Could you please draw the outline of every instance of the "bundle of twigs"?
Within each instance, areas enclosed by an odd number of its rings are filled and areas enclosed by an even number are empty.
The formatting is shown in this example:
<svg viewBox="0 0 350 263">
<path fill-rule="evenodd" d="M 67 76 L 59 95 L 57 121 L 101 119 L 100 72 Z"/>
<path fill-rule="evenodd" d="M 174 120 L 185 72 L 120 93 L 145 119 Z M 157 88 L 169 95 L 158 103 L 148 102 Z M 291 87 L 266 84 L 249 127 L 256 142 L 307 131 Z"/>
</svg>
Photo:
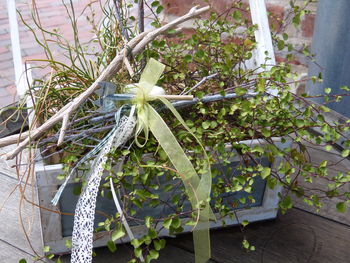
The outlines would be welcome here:
<svg viewBox="0 0 350 263">
<path fill-rule="evenodd" d="M 188 13 L 156 29 L 141 33 L 137 36 L 129 41 L 125 46 L 115 57 L 105 70 L 102 73 L 93 83 L 90 87 L 59 110 L 49 119 L 40 126 L 18 135 L 13 135 L 0 139 L 0 147 L 18 143 L 15 149 L 8 153 L 3 157 L 6 159 L 12 159 L 17 156 L 20 152 L 33 142 L 43 138 L 41 137 L 55 125 L 62 121 L 62 124 L 57 141 L 57 145 L 61 145 L 63 142 L 67 131 L 67 127 L 71 124 L 70 121 L 71 116 L 99 87 L 99 83 L 103 81 L 107 81 L 113 78 L 127 60 L 128 55 L 134 56 L 138 54 L 152 41 L 158 36 L 164 34 L 169 30 L 184 22 L 194 18 L 209 10 L 209 6 L 199 8 L 196 6 L 191 9 Z M 108 129 L 108 127 L 103 127 L 103 129 Z"/>
</svg>

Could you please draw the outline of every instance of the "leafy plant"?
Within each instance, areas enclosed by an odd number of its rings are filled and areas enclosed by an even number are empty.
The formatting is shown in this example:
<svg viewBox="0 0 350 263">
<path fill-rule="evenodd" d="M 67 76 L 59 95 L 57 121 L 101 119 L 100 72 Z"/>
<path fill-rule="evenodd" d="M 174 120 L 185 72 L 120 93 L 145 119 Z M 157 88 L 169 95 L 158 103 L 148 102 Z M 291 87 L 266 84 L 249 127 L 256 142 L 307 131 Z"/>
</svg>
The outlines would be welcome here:
<svg viewBox="0 0 350 263">
<path fill-rule="evenodd" d="M 345 212 L 350 194 L 343 186 L 350 182 L 350 173 L 341 173 L 333 177 L 327 177 L 330 164 L 325 160 L 318 164 L 313 163 L 308 153 L 308 145 L 323 147 L 329 152 L 341 139 L 344 143 L 338 157 L 348 159 L 350 142 L 345 133 L 349 130 L 349 122 L 332 122 L 326 117 L 329 110 L 326 106 L 314 103 L 307 94 L 298 95 L 291 92 L 291 87 L 300 80 L 288 63 L 280 63 L 267 72 L 265 64 L 258 68 L 247 68 L 247 61 L 252 58 L 256 44 L 254 36 L 256 25 L 252 25 L 242 2 L 236 0 L 230 9 L 221 14 L 211 13 L 207 19 L 197 20 L 191 35 L 170 31 L 167 36 L 153 41 L 139 56 L 129 58 L 135 75 L 129 76 L 126 69 L 111 80 L 117 87 L 117 92 L 121 92 L 126 84 L 138 81 L 146 60 L 153 57 L 166 65 L 166 71 L 158 83 L 171 94 L 193 94 L 200 99 L 209 94 L 237 94 L 231 98 L 208 103 L 200 102 L 188 108 L 179 109 L 188 126 L 208 149 L 209 158 L 213 165 L 212 208 L 224 225 L 227 218 L 236 218 L 235 210 L 258 205 L 254 193 L 257 183 L 264 182 L 270 189 L 282 184 L 284 191 L 280 196 L 279 208 L 284 212 L 293 207 L 292 196 L 302 197 L 305 203 L 320 209 L 325 199 L 341 196 L 344 200 L 336 205 L 338 212 Z M 166 243 L 159 233 L 165 229 L 171 234 L 182 233 L 185 227 L 196 225 L 196 212 L 190 209 L 187 194 L 178 174 L 154 137 L 150 136 L 142 150 L 134 144 L 129 149 L 114 149 L 109 155 L 109 162 L 105 169 L 108 175 L 100 190 L 103 196 L 110 197 L 109 182 L 111 178 L 123 201 L 126 218 L 130 224 L 144 225 L 148 229 L 146 235 L 131 241 L 135 254 L 130 262 L 136 262 L 143 255 L 147 262 L 158 258 L 160 250 L 164 248 Z M 97 36 L 90 44 L 99 46 L 93 54 L 88 53 L 75 36 L 73 46 L 56 32 L 47 32 L 37 23 L 40 30 L 65 51 L 69 64 L 55 61 L 51 54 L 47 38 L 39 42 L 47 54 L 46 67 L 52 69 L 45 80 L 35 80 L 30 94 L 36 98 L 34 110 L 42 124 L 59 109 L 91 84 L 124 44 L 123 40 L 137 35 L 140 28 L 136 23 L 144 18 L 125 17 L 126 7 L 116 1 L 117 13 L 111 3 L 101 6 L 106 17 L 101 24 L 96 24 L 95 18 L 89 18 Z M 100 112 L 94 102 L 99 96 L 95 95 L 81 107 L 72 121 L 63 145 L 58 148 L 54 144 L 57 140 L 59 127 L 54 127 L 44 138 L 37 142 L 46 154 L 46 159 L 61 153 L 56 161 L 66 163 L 66 172 L 101 139 L 114 126 L 112 113 Z M 161 110 L 162 116 L 188 154 L 199 175 L 204 163 L 201 149 L 190 134 L 183 130 L 178 120 L 171 117 L 166 110 Z M 106 244 L 112 252 L 116 251 L 115 241 L 123 237 L 126 233 L 121 223 L 121 218 L 119 214 L 109 216 L 104 222 L 100 222 L 98 230 L 110 233 L 111 240 Z M 304 6 L 297 6 L 295 1 L 291 1 L 294 16 L 288 16 L 288 20 L 298 26 L 309 2 Z M 288 42 L 288 34 L 282 33 L 273 37 L 278 50 L 287 47 L 290 53 L 294 49 Z M 163 9 L 159 1 L 153 1 L 154 27 L 160 27 L 158 16 Z M 328 181 L 327 189 L 312 189 L 313 179 L 326 177 Z M 339 100 L 348 94 L 332 95 L 326 90 L 325 101 Z M 246 249 L 252 251 L 256 248 L 244 239 L 242 245 Z M 257 139 L 263 144 L 248 144 L 243 141 Z M 72 26 L 77 37 L 78 29 L 72 16 Z M 121 171 L 113 169 L 123 159 Z M 276 142 L 277 137 L 287 147 L 281 147 Z M 157 215 L 146 213 L 151 209 L 159 211 Z M 277 159 L 281 160 L 277 166 L 269 166 Z M 236 166 L 232 168 L 232 158 L 238 160 Z M 37 13 L 33 12 L 33 19 L 38 22 Z M 277 95 L 268 94 L 272 90 L 277 90 Z M 243 221 L 241 225 L 245 228 L 249 222 Z M 322 81 L 318 78 L 312 77 L 312 81 Z M 226 196 L 235 196 L 234 201 Z M 292 55 L 287 55 L 287 59 L 292 59 Z"/>
</svg>

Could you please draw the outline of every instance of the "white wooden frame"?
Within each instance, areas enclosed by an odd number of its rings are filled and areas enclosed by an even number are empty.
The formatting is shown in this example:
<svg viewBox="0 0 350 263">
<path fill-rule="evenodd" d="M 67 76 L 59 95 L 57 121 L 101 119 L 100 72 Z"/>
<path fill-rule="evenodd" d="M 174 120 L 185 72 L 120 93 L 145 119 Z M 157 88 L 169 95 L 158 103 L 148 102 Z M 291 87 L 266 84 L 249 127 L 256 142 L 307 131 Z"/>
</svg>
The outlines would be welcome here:
<svg viewBox="0 0 350 263">
<path fill-rule="evenodd" d="M 21 49 L 20 44 L 18 24 L 16 9 L 16 5 L 15 0 L 7 0 L 7 8 L 9 20 L 10 31 L 11 41 L 11 45 L 15 75 L 15 82 L 17 94 L 20 98 L 24 95 L 26 91 L 26 84 L 24 76 L 24 69 L 22 61 Z"/>
<path fill-rule="evenodd" d="M 272 66 L 276 64 L 271 34 L 269 25 L 267 12 L 265 2 L 265 0 L 249 0 L 252 22 L 258 26 L 258 30 L 255 31 L 255 39 L 257 43 L 257 48 L 255 51 L 255 58 L 257 67 L 263 64 L 268 64 L 266 70 L 270 70 Z"/>
</svg>

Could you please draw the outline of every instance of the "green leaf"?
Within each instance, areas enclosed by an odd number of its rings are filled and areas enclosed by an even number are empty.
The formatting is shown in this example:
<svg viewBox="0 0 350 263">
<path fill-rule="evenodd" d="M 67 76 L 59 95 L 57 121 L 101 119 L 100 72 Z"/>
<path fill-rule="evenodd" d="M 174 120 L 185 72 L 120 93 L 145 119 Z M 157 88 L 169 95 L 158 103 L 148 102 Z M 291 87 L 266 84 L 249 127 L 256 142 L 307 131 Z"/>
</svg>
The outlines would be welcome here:
<svg viewBox="0 0 350 263">
<path fill-rule="evenodd" d="M 109 250 L 113 253 L 117 250 L 117 248 L 115 244 L 112 240 L 110 240 L 107 242 L 107 246 Z"/>
<path fill-rule="evenodd" d="M 111 236 L 112 241 L 116 241 L 117 240 L 125 235 L 125 232 L 122 226 L 120 224 L 115 231 L 114 230 Z"/>
<path fill-rule="evenodd" d="M 242 246 L 246 249 L 248 249 L 250 245 L 248 241 L 245 239 L 242 241 Z"/>
<path fill-rule="evenodd" d="M 151 5 L 153 7 L 159 6 L 160 4 L 160 2 L 158 1 L 153 1 Z"/>
<path fill-rule="evenodd" d="M 339 88 L 346 91 L 350 91 L 350 89 L 346 86 L 342 86 Z"/>
<path fill-rule="evenodd" d="M 281 202 L 280 200 L 280 206 L 283 210 L 290 209 L 293 207 L 292 200 L 290 196 L 286 196 Z"/>
<path fill-rule="evenodd" d="M 28 262 L 24 259 L 20 259 L 19 262 L 20 263 L 26 263 Z"/>
<path fill-rule="evenodd" d="M 266 179 L 271 173 L 271 168 L 267 167 L 264 167 L 262 171 L 261 170 L 261 175 L 262 179 Z"/>
<path fill-rule="evenodd" d="M 72 244 L 71 239 L 67 239 L 66 241 L 65 239 L 65 245 L 67 248 L 71 248 L 72 246 Z"/>
<path fill-rule="evenodd" d="M 268 130 L 264 128 L 263 127 L 262 132 L 263 136 L 268 137 L 272 136 L 271 135 L 271 132 Z"/>
<path fill-rule="evenodd" d="M 242 226 L 245 227 L 249 224 L 249 221 L 247 220 L 245 220 L 241 222 Z"/>
<path fill-rule="evenodd" d="M 142 254 L 142 249 L 139 247 L 135 248 L 134 249 L 134 253 L 137 258 L 140 258 Z"/>
<path fill-rule="evenodd" d="M 160 250 L 164 248 L 166 244 L 166 240 L 164 239 L 160 239 L 162 240 L 156 240 L 152 241 L 154 242 L 154 248 L 159 251 Z"/>
<path fill-rule="evenodd" d="M 179 217 L 177 217 L 173 219 L 171 225 L 172 227 L 176 229 L 180 227 L 181 225 L 181 219 L 180 221 Z"/>
<path fill-rule="evenodd" d="M 238 96 L 242 96 L 246 94 L 247 93 L 247 89 L 239 87 L 238 86 L 235 90 L 235 92 L 237 95 Z"/>
<path fill-rule="evenodd" d="M 325 168 L 327 166 L 328 162 L 327 160 L 324 160 L 320 163 L 319 167 L 321 168 Z"/>
<path fill-rule="evenodd" d="M 203 124 L 202 125 L 203 129 L 205 129 L 205 130 L 209 128 L 211 123 L 209 121 L 205 121 L 201 123 Z"/>
<path fill-rule="evenodd" d="M 148 235 L 151 239 L 152 239 L 156 238 L 158 235 L 157 231 L 156 230 L 151 228 L 150 230 L 149 228 Z"/>
<path fill-rule="evenodd" d="M 236 10 L 235 10 L 232 15 L 232 16 L 236 21 L 240 21 L 242 17 L 242 15 L 240 11 Z"/>
<path fill-rule="evenodd" d="M 344 202 L 340 202 L 336 204 L 336 209 L 337 207 L 338 212 L 343 213 L 347 212 L 346 211 L 346 203 Z"/>
<path fill-rule="evenodd" d="M 193 58 L 192 57 L 190 54 L 187 54 L 184 58 L 183 60 L 188 63 L 189 62 L 191 62 Z"/>
<path fill-rule="evenodd" d="M 330 145 L 326 145 L 325 147 L 326 151 L 331 151 L 333 147 Z"/>
<path fill-rule="evenodd" d="M 348 157 L 350 153 L 350 150 L 348 149 L 346 149 L 342 151 L 341 156 L 344 158 Z"/>
<path fill-rule="evenodd" d="M 46 253 L 50 251 L 50 247 L 48 246 L 44 246 L 43 251 L 45 253 Z"/>
<path fill-rule="evenodd" d="M 133 239 L 133 241 L 132 239 L 130 243 L 134 246 L 134 248 L 138 248 L 141 244 L 141 242 L 137 239 Z"/>
<path fill-rule="evenodd" d="M 162 6 L 158 6 L 156 10 L 156 13 L 159 14 L 163 11 L 164 7 Z"/>
<path fill-rule="evenodd" d="M 172 223 L 172 218 L 167 218 L 169 219 L 165 219 L 163 223 L 163 226 L 167 229 L 169 229 Z"/>
<path fill-rule="evenodd" d="M 300 119 L 296 119 L 296 125 L 299 129 L 300 128 L 304 126 L 304 120 Z"/>
<path fill-rule="evenodd" d="M 149 255 L 151 259 L 158 259 L 159 255 L 158 251 L 152 249 L 152 250 L 149 251 Z"/>
<path fill-rule="evenodd" d="M 325 88 L 324 91 L 326 94 L 330 94 L 331 92 L 331 88 Z"/>
<path fill-rule="evenodd" d="M 203 50 L 201 49 L 199 50 L 194 54 L 199 58 L 203 58 L 205 54 Z"/>
<path fill-rule="evenodd" d="M 269 177 L 267 181 L 267 184 L 270 189 L 274 189 L 274 188 L 277 184 L 278 182 L 276 178 L 270 177 Z"/>
<path fill-rule="evenodd" d="M 149 216 L 146 216 L 145 219 L 145 224 L 147 228 L 150 228 L 153 220 L 153 218 Z"/>
<path fill-rule="evenodd" d="M 279 40 L 277 46 L 279 50 L 283 50 L 285 46 L 285 42 L 283 40 Z"/>
</svg>

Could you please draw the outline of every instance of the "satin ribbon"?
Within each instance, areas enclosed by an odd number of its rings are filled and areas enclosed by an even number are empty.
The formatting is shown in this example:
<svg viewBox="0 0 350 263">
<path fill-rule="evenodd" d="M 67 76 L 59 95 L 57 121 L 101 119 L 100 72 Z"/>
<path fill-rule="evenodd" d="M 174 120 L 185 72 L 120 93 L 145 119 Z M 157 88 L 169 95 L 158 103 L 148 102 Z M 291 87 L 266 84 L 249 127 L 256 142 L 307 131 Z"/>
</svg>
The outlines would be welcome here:
<svg viewBox="0 0 350 263">
<path fill-rule="evenodd" d="M 186 189 L 193 210 L 197 211 L 200 207 L 199 220 L 193 231 L 195 256 L 196 263 L 203 263 L 208 261 L 211 257 L 209 229 L 210 228 L 209 219 L 215 217 L 210 208 L 209 202 L 212 179 L 209 159 L 203 146 L 198 138 L 193 134 L 180 115 L 169 101 L 156 95 L 152 94 L 152 89 L 155 85 L 164 71 L 165 66 L 152 58 L 147 64 L 141 76 L 139 83 L 133 85 L 136 89 L 136 93 L 132 101 L 136 107 L 137 115 L 137 120 L 135 138 L 135 142 L 140 148 L 146 144 L 150 130 L 169 158 L 174 167 L 180 175 Z M 192 164 L 170 129 L 155 109 L 148 102 L 159 99 L 173 114 L 190 134 L 194 137 L 197 142 L 202 148 L 205 161 L 205 166 L 201 169 L 204 171 L 200 178 Z M 146 139 L 143 143 L 139 143 L 138 136 L 143 131 Z"/>
</svg>

